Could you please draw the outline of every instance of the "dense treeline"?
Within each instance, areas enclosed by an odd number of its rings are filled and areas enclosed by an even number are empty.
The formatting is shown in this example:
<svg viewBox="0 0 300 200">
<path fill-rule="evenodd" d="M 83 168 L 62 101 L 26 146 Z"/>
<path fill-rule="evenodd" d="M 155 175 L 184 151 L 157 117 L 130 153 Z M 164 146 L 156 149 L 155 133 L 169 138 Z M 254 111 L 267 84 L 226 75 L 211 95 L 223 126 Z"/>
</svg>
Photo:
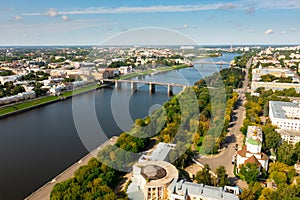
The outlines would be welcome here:
<svg viewBox="0 0 300 200">
<path fill-rule="evenodd" d="M 21 79 L 22 80 L 29 80 L 42 81 L 48 79 L 48 77 L 51 75 L 42 71 L 38 71 L 36 72 L 31 72 L 27 74 L 22 76 Z"/>
<path fill-rule="evenodd" d="M 149 142 L 149 138 L 154 137 L 159 142 L 172 143 L 176 143 L 176 149 L 170 152 L 169 156 L 169 160 L 178 167 L 183 168 L 193 155 L 190 143 L 194 143 L 194 147 L 203 153 L 216 153 L 225 138 L 228 126 L 231 119 L 231 114 L 238 99 L 238 94 L 233 92 L 233 88 L 238 88 L 243 80 L 244 74 L 241 69 L 229 68 L 220 71 L 220 77 L 216 73 L 204 81 L 202 80 L 196 83 L 195 86 L 188 88 L 180 94 L 172 98 L 164 104 L 162 108 L 155 111 L 148 117 L 144 119 L 137 119 L 131 131 L 130 132 L 121 134 L 117 142 L 116 147 L 108 147 L 99 154 L 99 158 L 109 165 L 113 164 L 115 166 L 121 167 L 130 170 L 128 163 L 133 163 L 135 159 L 139 159 L 139 154 L 132 154 L 128 152 L 136 153 L 145 150 Z M 206 86 L 215 84 L 215 87 L 210 89 Z"/>
<path fill-rule="evenodd" d="M 0 83 L 0 98 L 7 96 L 16 95 L 19 93 L 25 92 L 25 90 L 23 86 L 19 85 L 14 85 L 13 82 L 9 81 L 11 82 L 5 82 L 4 85 L 1 85 Z"/>
<path fill-rule="evenodd" d="M 227 172 L 225 167 L 224 166 L 220 166 L 216 169 L 215 173 L 217 177 L 212 176 L 210 172 L 211 169 L 210 168 L 208 164 L 205 164 L 202 170 L 198 171 L 195 176 L 195 178 L 196 182 L 200 184 L 201 183 L 205 185 L 217 186 L 218 187 L 223 187 L 229 184 L 229 181 Z"/>
<path fill-rule="evenodd" d="M 87 165 L 81 167 L 75 172 L 74 177 L 63 182 L 59 183 L 55 185 L 51 193 L 50 200 L 70 199 L 74 199 L 97 200 L 127 200 L 126 195 L 122 194 L 117 195 L 113 192 L 113 188 L 117 185 L 121 173 L 105 165 L 100 163 L 97 159 L 94 158 L 89 161 Z"/>
<path fill-rule="evenodd" d="M 268 116 L 269 108 L 269 101 L 273 100 L 276 101 L 291 101 L 287 96 L 298 97 L 300 94 L 295 91 L 295 89 L 286 89 L 282 91 L 276 91 L 266 90 L 263 88 L 259 88 L 255 91 L 260 94 L 259 97 L 247 94 L 247 103 L 245 104 L 246 110 L 246 118 L 244 121 L 243 127 L 241 127 L 241 131 L 246 134 L 248 126 L 252 125 L 259 126 L 262 128 L 264 135 L 264 140 L 262 146 L 263 151 L 272 156 L 276 156 L 276 162 L 270 163 L 268 173 L 263 170 L 263 174 L 259 174 L 258 167 L 250 164 L 242 168 L 241 173 L 249 184 L 249 189 L 244 189 L 240 196 L 241 200 L 287 199 L 299 199 L 300 195 L 300 187 L 293 184 L 294 179 L 297 175 L 293 165 L 300 160 L 300 143 L 298 143 L 294 146 L 286 142 L 282 142 L 281 136 L 276 130 L 277 127 L 273 126 L 269 120 L 264 118 L 264 116 Z M 259 177 L 263 177 L 273 181 L 277 188 L 277 190 L 262 187 L 258 181 Z"/>
<path fill-rule="evenodd" d="M 217 153 L 218 149 L 224 140 L 229 123 L 231 119 L 231 113 L 238 99 L 238 95 L 231 90 L 238 88 L 244 77 L 244 73 L 239 69 L 231 68 L 221 70 L 221 80 L 217 73 L 203 81 L 196 82 L 195 86 L 188 88 L 179 95 L 175 96 L 165 103 L 162 108 L 152 113 L 151 116 L 144 119 L 137 119 L 131 131 L 130 132 L 121 134 L 117 142 L 116 147 L 108 147 L 99 154 L 100 159 L 110 164 L 121 167 L 131 167 L 127 164 L 132 162 L 140 156 L 128 153 L 127 151 L 135 153 L 140 152 L 146 149 L 149 142 L 149 138 L 154 137 L 158 142 L 173 143 L 177 143 L 177 148 L 169 153 L 169 159 L 178 167 L 184 167 L 193 155 L 190 145 L 193 142 L 196 149 L 205 153 Z M 208 90 L 207 85 L 215 84 L 215 88 Z M 114 159 L 116 158 L 124 158 L 122 159 Z M 223 85 L 223 88 L 219 88 Z M 187 152 L 184 154 L 181 152 Z"/>
<path fill-rule="evenodd" d="M 259 50 L 254 50 L 256 51 L 250 51 L 246 53 L 245 53 L 242 55 L 235 57 L 234 61 L 235 61 L 236 66 L 240 68 L 246 68 L 246 65 L 249 60 L 250 59 L 254 56 L 255 56 L 258 51 L 259 53 Z"/>
<path fill-rule="evenodd" d="M 131 168 L 135 161 L 142 155 L 137 153 L 146 150 L 149 144 L 150 138 L 154 139 L 158 142 L 176 143 L 176 148 L 170 152 L 168 159 L 176 166 L 183 169 L 194 154 L 191 148 L 193 141 L 197 148 L 205 153 L 216 152 L 225 137 L 228 125 L 231 119 L 231 113 L 238 99 L 237 95 L 232 89 L 240 87 L 244 76 L 243 70 L 230 68 L 221 70 L 221 78 L 216 74 L 204 81 L 199 81 L 192 87 L 186 89 L 178 95 L 173 97 L 160 108 L 144 119 L 137 119 L 133 127 L 129 132 L 121 134 L 115 146 L 108 146 L 98 153 L 98 158 L 103 164 L 94 160 L 87 166 L 75 173 L 75 177 L 65 182 L 56 185 L 51 194 L 51 199 L 117 199 L 110 188 L 114 187 L 118 178 L 111 179 L 112 176 L 119 177 L 120 173 L 107 167 L 102 170 L 103 166 L 114 166 L 115 169 L 121 169 L 124 171 L 131 171 Z M 221 185 L 227 183 L 226 171 L 220 167 L 218 174 L 223 177 L 221 182 L 216 185 Z M 207 88 L 213 84 L 214 88 Z"/>
<path fill-rule="evenodd" d="M 0 76 L 7 76 L 14 75 L 14 73 L 10 70 L 0 70 Z"/>
</svg>

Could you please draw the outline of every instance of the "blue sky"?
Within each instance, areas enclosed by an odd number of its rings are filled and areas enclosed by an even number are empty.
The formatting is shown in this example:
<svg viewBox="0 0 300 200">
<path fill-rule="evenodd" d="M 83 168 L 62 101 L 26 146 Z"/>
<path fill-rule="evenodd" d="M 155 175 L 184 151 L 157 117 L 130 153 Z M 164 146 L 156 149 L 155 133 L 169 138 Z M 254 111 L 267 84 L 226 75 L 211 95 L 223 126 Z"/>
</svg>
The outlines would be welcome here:
<svg viewBox="0 0 300 200">
<path fill-rule="evenodd" d="M 193 38 L 199 45 L 214 44 L 300 44 L 300 0 L 264 0 L 216 1 L 210 0 L 186 1 L 170 0 L 160 1 L 154 0 L 150 1 L 138 0 L 123 1 L 107 0 L 82 0 L 78 1 L 58 0 L 45 1 L 37 0 L 12 0 L 0 2 L 0 46 L 8 45 L 96 45 L 116 34 L 129 30 L 146 27 L 159 27 L 174 30 Z"/>
</svg>

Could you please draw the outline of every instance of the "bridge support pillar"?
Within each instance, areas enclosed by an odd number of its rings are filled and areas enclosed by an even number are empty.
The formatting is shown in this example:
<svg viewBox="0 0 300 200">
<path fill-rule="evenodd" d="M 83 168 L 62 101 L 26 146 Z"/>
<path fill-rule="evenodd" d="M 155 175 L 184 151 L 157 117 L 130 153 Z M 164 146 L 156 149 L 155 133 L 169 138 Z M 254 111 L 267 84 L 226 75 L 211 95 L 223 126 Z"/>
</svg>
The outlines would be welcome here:
<svg viewBox="0 0 300 200">
<path fill-rule="evenodd" d="M 121 88 L 121 83 L 117 81 L 115 81 L 115 88 Z"/>
<path fill-rule="evenodd" d="M 150 82 L 149 85 L 149 89 L 150 93 L 155 93 L 155 84 L 154 84 Z"/>
<path fill-rule="evenodd" d="M 137 89 L 137 83 L 133 82 L 131 82 L 131 88 L 132 92 L 135 92 Z"/>
<path fill-rule="evenodd" d="M 171 96 L 173 95 L 173 86 L 169 84 L 168 85 L 168 95 Z"/>
</svg>

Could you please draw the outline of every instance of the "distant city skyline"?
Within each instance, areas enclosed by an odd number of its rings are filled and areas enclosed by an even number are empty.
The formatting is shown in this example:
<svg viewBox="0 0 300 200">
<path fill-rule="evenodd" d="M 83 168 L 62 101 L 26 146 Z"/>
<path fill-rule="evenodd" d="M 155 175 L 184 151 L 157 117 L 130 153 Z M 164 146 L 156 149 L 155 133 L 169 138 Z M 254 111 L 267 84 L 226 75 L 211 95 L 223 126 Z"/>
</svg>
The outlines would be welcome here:
<svg viewBox="0 0 300 200">
<path fill-rule="evenodd" d="M 183 34 L 192 39 L 199 45 L 220 45 L 241 44 L 245 45 L 266 44 L 300 44 L 300 21 L 300 1 L 296 0 L 281 1 L 277 0 L 267 0 L 263 1 L 253 0 L 227 1 L 211 1 L 205 0 L 199 1 L 193 0 L 189 1 L 167 0 L 162 2 L 157 0 L 147 2 L 135 0 L 129 1 L 102 0 L 76 1 L 59 0 L 45 1 L 30 0 L 26 1 L 14 0 L 3 2 L 0 6 L 0 46 L 21 45 L 97 45 L 109 38 L 124 31 L 146 27 L 154 27 L 173 30 Z"/>
</svg>

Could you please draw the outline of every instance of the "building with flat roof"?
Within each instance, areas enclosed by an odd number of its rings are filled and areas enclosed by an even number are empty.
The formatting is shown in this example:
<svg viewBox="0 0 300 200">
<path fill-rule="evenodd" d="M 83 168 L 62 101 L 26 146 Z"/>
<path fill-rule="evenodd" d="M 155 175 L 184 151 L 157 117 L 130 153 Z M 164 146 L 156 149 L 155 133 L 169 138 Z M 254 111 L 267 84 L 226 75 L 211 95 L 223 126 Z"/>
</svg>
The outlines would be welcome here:
<svg viewBox="0 0 300 200">
<path fill-rule="evenodd" d="M 299 82 L 299 79 L 296 77 L 294 72 L 288 68 L 269 67 L 264 68 L 263 69 L 260 65 L 259 67 L 252 70 L 252 81 L 256 82 L 261 80 L 261 76 L 266 75 L 272 75 L 278 78 L 283 77 L 285 78 L 290 77 L 293 79 L 293 82 Z"/>
<path fill-rule="evenodd" d="M 278 126 L 278 128 L 286 130 L 296 131 L 300 131 L 300 104 L 295 102 L 290 102 L 274 101 L 270 101 L 269 104 L 269 116 L 272 123 L 274 125 Z"/>
<path fill-rule="evenodd" d="M 167 159 L 167 157 L 170 151 L 175 148 L 176 145 L 175 144 L 161 143 L 163 142 L 159 143 L 155 149 L 151 154 L 152 155 L 146 156 L 148 155 L 142 155 L 139 160 L 139 162 L 146 161 L 155 161 L 159 160 L 162 161 L 166 161 Z"/>
<path fill-rule="evenodd" d="M 276 130 L 281 136 L 282 140 L 294 145 L 299 142 L 300 142 L 300 131 L 295 131 L 280 129 L 276 129 Z"/>
<path fill-rule="evenodd" d="M 287 83 L 269 82 L 256 82 L 252 81 L 251 84 L 251 90 L 254 91 L 259 88 L 265 88 L 267 90 L 280 91 L 286 89 L 294 88 L 297 92 L 300 92 L 300 84 L 298 83 Z"/>
<path fill-rule="evenodd" d="M 238 187 L 227 187 L 221 188 L 223 187 L 217 187 L 200 184 L 189 182 L 187 182 L 182 180 L 178 182 L 177 182 L 175 186 L 173 187 L 172 192 L 170 195 L 170 200 L 237 200 L 240 198 L 233 193 L 229 193 L 228 190 L 230 188 L 234 193 L 238 193 L 239 189 Z"/>
</svg>

